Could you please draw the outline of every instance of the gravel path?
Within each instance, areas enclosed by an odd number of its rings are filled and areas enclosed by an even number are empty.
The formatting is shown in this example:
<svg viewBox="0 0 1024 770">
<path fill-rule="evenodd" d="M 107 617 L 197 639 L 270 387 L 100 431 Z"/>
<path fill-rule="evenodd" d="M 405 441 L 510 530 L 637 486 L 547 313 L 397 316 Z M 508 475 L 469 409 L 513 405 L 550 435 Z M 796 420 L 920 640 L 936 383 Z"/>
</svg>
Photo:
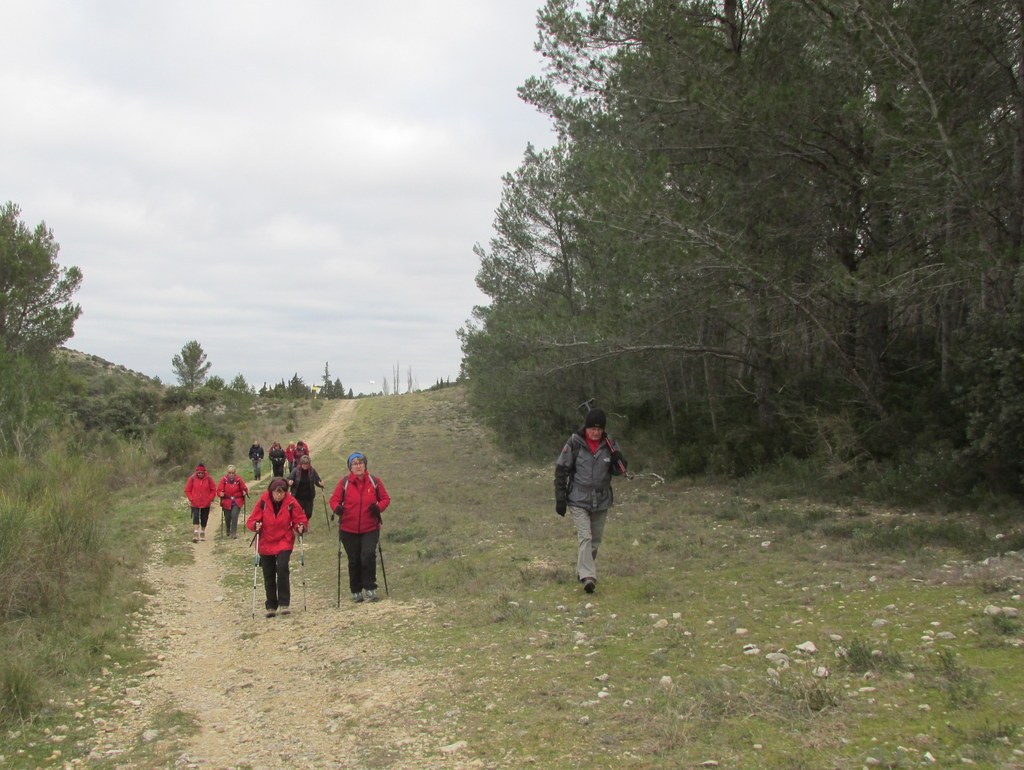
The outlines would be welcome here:
<svg viewBox="0 0 1024 770">
<path fill-rule="evenodd" d="M 119 702 L 118 720 L 102 730 L 90 760 L 119 767 L 274 768 L 449 768 L 478 766 L 460 761 L 456 728 L 432 706 L 432 695 L 448 695 L 450 677 L 402 649 L 402 629 L 438 622 L 436 609 L 427 603 L 389 598 L 375 604 L 344 602 L 336 608 L 336 585 L 316 585 L 307 578 L 306 611 L 302 610 L 302 589 L 297 555 L 292 561 L 294 611 L 289 617 L 264 618 L 262 576 L 257 581 L 255 620 L 252 616 L 252 549 L 247 550 L 248 539 L 221 540 L 218 532 L 213 539 L 194 545 L 195 563 L 169 566 L 158 552 L 150 562 L 146 579 L 156 592 L 140 615 L 138 638 L 156 665 L 129 685 Z M 349 403 L 328 413 L 323 427 L 310 437 L 311 446 L 329 446 L 351 412 Z M 306 559 L 336 558 L 335 543 L 321 522 L 306 542 Z M 193 719 L 198 731 L 173 727 L 175 711 Z M 236 575 L 249 564 L 246 585 Z M 188 537 L 184 528 L 174 536 Z"/>
</svg>

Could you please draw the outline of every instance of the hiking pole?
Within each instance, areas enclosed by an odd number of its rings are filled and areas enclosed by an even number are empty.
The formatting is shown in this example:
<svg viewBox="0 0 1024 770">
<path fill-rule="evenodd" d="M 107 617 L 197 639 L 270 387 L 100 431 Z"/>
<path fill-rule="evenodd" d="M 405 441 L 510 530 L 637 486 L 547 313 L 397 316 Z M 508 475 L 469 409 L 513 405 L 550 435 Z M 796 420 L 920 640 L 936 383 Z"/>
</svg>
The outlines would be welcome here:
<svg viewBox="0 0 1024 770">
<path fill-rule="evenodd" d="M 304 540 L 303 535 L 300 531 L 299 535 L 300 551 L 300 566 L 302 582 L 303 600 L 303 609 L 305 612 L 307 608 L 306 601 L 306 583 L 304 565 Z"/>
<path fill-rule="evenodd" d="M 340 609 L 341 583 L 341 564 L 342 550 L 341 533 L 339 529 L 338 543 L 337 564 L 337 608 Z"/>
<path fill-rule="evenodd" d="M 250 545 L 251 547 L 255 542 L 254 565 L 253 590 L 252 599 L 252 619 L 255 620 L 256 608 L 256 597 L 257 575 L 259 563 L 258 542 L 259 544 L 259 532 L 256 531 Z"/>
<path fill-rule="evenodd" d="M 380 539 L 378 539 L 378 552 L 381 564 L 381 567 L 383 578 L 386 595 L 389 596 L 388 581 L 387 583 L 386 571 L 382 549 Z"/>
<path fill-rule="evenodd" d="M 330 528 L 331 520 L 329 513 L 325 496 L 321 495 L 322 502 L 325 512 L 325 518 L 327 522 L 328 528 Z"/>
</svg>

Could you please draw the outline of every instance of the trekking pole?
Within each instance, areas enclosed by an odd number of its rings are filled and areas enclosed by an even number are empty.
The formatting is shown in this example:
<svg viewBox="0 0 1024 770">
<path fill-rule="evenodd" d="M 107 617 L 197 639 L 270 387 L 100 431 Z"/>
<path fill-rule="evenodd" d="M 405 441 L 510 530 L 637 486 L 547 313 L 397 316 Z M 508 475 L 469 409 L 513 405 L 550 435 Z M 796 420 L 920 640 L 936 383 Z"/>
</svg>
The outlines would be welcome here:
<svg viewBox="0 0 1024 770">
<path fill-rule="evenodd" d="M 259 541 L 259 532 L 256 531 L 250 545 L 251 547 L 255 542 L 254 565 L 253 590 L 252 599 L 252 619 L 255 620 L 256 608 L 256 598 L 257 576 L 259 561 L 258 545 Z"/>
<path fill-rule="evenodd" d="M 328 528 L 330 527 L 331 521 L 330 515 L 328 509 L 326 499 L 324 495 L 320 495 L 325 512 L 325 518 L 327 522 Z"/>
<path fill-rule="evenodd" d="M 383 578 L 386 595 L 389 596 L 388 584 L 386 575 L 386 571 L 382 549 L 381 544 L 378 538 L 378 552 L 381 564 L 381 567 Z"/>
<path fill-rule="evenodd" d="M 305 612 L 307 608 L 306 601 L 306 583 L 304 565 L 304 541 L 303 534 L 299 532 L 300 554 L 300 566 L 302 582 L 303 600 L 303 609 Z"/>
<path fill-rule="evenodd" d="M 341 565 L 342 549 L 341 534 L 339 530 L 338 542 L 337 565 L 337 608 L 340 609 L 341 583 Z"/>
</svg>

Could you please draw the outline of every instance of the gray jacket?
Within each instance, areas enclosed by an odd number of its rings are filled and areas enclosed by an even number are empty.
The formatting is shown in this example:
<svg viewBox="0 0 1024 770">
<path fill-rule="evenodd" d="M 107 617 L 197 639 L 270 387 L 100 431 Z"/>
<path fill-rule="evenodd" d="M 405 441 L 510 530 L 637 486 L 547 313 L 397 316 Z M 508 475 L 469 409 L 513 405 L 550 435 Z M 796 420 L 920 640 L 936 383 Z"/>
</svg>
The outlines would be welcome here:
<svg viewBox="0 0 1024 770">
<path fill-rule="evenodd" d="M 621 473 L 613 459 L 613 451 L 619 455 L 619 459 L 625 464 L 617 443 L 606 435 L 595 453 L 591 452 L 581 431 L 570 436 L 562 450 L 555 467 L 555 488 L 556 502 L 564 499 L 568 505 L 594 512 L 609 509 L 613 503 L 613 494 L 611 486 L 611 476 Z"/>
</svg>

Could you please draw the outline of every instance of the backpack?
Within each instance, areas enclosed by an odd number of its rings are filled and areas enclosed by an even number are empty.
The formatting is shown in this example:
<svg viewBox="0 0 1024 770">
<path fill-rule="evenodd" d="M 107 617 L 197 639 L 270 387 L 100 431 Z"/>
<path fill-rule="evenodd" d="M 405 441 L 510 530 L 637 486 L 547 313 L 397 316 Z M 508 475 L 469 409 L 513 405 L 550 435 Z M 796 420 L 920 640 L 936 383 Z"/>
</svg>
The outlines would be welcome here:
<svg viewBox="0 0 1024 770">
<path fill-rule="evenodd" d="M 380 503 L 380 494 L 378 484 L 378 479 L 371 475 L 367 474 L 374 489 L 377 502 Z M 345 496 L 349 482 L 349 477 L 347 476 L 343 479 L 342 486 L 342 492 L 339 505 L 343 505 L 345 500 Z"/>
</svg>

